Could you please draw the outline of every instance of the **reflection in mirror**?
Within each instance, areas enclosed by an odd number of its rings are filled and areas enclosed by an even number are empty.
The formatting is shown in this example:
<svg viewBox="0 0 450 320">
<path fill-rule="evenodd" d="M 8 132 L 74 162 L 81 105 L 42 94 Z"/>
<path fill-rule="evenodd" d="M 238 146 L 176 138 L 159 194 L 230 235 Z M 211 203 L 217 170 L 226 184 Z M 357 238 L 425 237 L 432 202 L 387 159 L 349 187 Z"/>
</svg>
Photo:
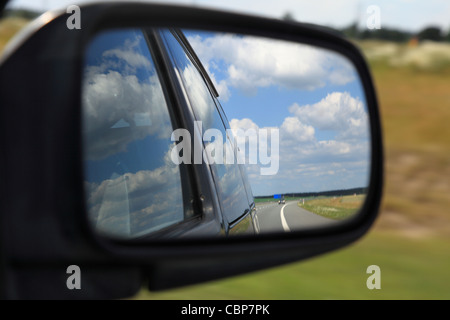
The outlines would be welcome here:
<svg viewBox="0 0 450 320">
<path fill-rule="evenodd" d="M 179 168 L 170 161 L 169 154 L 172 143 L 170 139 L 172 127 L 167 106 L 154 64 L 142 32 L 138 30 L 106 32 L 98 36 L 86 52 L 83 89 L 83 134 L 85 150 L 85 185 L 90 220 L 97 231 L 110 235 L 127 238 L 147 234 L 184 220 L 181 184 Z"/>
<path fill-rule="evenodd" d="M 370 140 L 368 116 L 364 93 L 358 74 L 352 64 L 344 57 L 336 53 L 308 45 L 238 35 L 191 31 L 185 31 L 189 41 L 216 85 L 222 107 L 227 115 L 232 129 L 244 154 L 248 177 L 255 199 L 260 232 L 279 230 L 290 231 L 333 224 L 353 216 L 363 204 L 369 181 L 370 157 Z M 279 134 L 278 145 L 263 146 L 267 141 L 261 134 L 275 129 Z M 260 152 L 263 147 L 269 148 L 269 160 L 263 158 L 266 154 Z M 257 132 L 257 137 L 252 135 L 252 130 Z"/>
<path fill-rule="evenodd" d="M 82 100 L 85 186 L 89 218 L 93 228 L 102 234 L 119 238 L 137 238 L 155 234 L 162 237 L 227 235 L 276 232 L 288 232 L 336 225 L 355 216 L 364 202 L 369 182 L 371 140 L 367 107 L 363 88 L 356 69 L 348 59 L 336 53 L 308 45 L 251 36 L 190 30 L 155 29 L 151 30 L 125 29 L 100 32 L 92 41 L 85 52 Z M 185 181 L 189 176 L 183 166 L 206 163 L 212 177 L 211 189 L 215 192 L 218 205 L 213 212 L 200 212 L 192 207 L 193 192 Z M 184 91 L 184 99 L 178 107 L 191 109 L 194 123 L 185 128 L 174 125 L 178 116 L 168 97 L 168 88 Z M 155 50 L 167 59 L 165 65 L 155 65 Z M 217 224 L 215 228 L 201 226 L 206 221 Z M 176 77 L 161 77 L 162 72 L 175 73 Z M 212 199 L 203 199 L 204 208 L 212 204 Z M 195 143 L 196 134 L 200 136 L 204 146 Z"/>
</svg>

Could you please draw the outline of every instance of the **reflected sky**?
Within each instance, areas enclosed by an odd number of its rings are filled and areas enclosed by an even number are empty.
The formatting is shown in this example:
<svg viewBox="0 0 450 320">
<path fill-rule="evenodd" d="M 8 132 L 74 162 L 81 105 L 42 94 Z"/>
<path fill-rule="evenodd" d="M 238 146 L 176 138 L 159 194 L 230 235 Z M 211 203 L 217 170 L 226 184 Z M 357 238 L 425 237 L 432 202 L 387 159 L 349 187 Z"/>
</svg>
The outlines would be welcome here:
<svg viewBox="0 0 450 320">
<path fill-rule="evenodd" d="M 220 95 L 219 99 L 230 122 L 231 129 L 237 130 L 277 128 L 280 133 L 279 156 L 279 169 L 276 175 L 260 175 L 261 164 L 247 164 L 246 167 L 254 195 L 258 196 L 298 192 L 311 192 L 364 187 L 369 186 L 370 152 L 370 131 L 364 92 L 357 72 L 349 61 L 336 53 L 310 46 L 283 41 L 239 35 L 189 30 L 184 30 L 192 46 L 212 78 Z"/>
<path fill-rule="evenodd" d="M 368 117 L 364 94 L 357 72 L 345 58 L 333 53 L 306 45 L 235 35 L 187 31 L 187 37 L 215 84 L 220 95 L 219 100 L 227 117 L 221 111 L 199 72 L 170 31 L 160 30 L 175 72 L 186 91 L 186 97 L 196 117 L 202 124 L 201 132 L 217 128 L 221 134 L 221 142 L 215 137 L 204 140 L 205 150 L 214 145 L 224 146 L 235 140 L 244 150 L 244 165 L 216 163 L 211 166 L 225 219 L 230 222 L 240 218 L 249 208 L 255 196 L 363 188 L 369 186 L 370 142 Z M 173 129 L 162 87 L 144 35 L 140 30 L 127 29 L 103 32 L 94 38 L 85 54 L 83 89 L 83 129 L 85 168 L 85 185 L 90 219 L 95 229 L 107 234 L 126 238 L 135 237 L 156 231 L 184 220 L 183 193 L 181 188 L 180 167 L 172 161 L 171 153 L 176 144 L 171 138 Z M 266 139 L 258 139 L 257 164 L 250 160 L 248 137 L 227 135 L 229 127 L 235 132 L 253 129 L 261 136 L 263 130 L 270 133 Z M 277 160 L 277 171 L 268 175 L 260 173 L 272 165 L 261 159 L 261 150 L 266 150 L 270 161 Z M 275 146 L 271 136 L 277 137 Z M 246 173 L 251 185 L 246 184 Z"/>
<path fill-rule="evenodd" d="M 91 221 L 98 230 L 115 236 L 132 237 L 157 230 L 184 219 L 181 185 L 179 169 L 170 159 L 170 151 L 173 145 L 170 139 L 172 127 L 167 107 L 159 80 L 143 34 L 138 29 L 102 32 L 94 38 L 86 53 L 83 88 L 83 133 L 85 152 L 85 184 Z"/>
<path fill-rule="evenodd" d="M 204 80 L 199 72 L 187 56 L 171 32 L 163 29 L 162 33 L 164 42 L 168 49 L 175 64 L 175 71 L 179 76 L 186 89 L 188 98 L 195 114 L 202 126 L 200 130 L 203 134 L 210 128 L 217 129 L 221 134 L 223 141 L 215 141 L 213 137 L 210 141 L 204 139 L 205 150 L 210 144 L 215 143 L 222 148 L 227 143 L 226 122 L 224 122 L 219 113 L 215 102 Z M 244 214 L 253 200 L 250 189 L 246 190 L 242 173 L 239 167 L 236 163 L 228 164 L 222 160 L 222 164 L 217 163 L 211 166 L 213 173 L 218 182 L 216 187 L 218 191 L 225 218 L 228 222 L 232 222 Z"/>
</svg>

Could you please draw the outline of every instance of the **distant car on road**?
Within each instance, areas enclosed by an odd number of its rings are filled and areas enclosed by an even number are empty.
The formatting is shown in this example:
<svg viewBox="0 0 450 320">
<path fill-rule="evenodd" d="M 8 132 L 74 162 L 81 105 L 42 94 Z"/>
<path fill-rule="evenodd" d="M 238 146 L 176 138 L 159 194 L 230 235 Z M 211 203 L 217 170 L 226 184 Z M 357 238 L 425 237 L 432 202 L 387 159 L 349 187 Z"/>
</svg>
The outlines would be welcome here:
<svg viewBox="0 0 450 320">
<path fill-rule="evenodd" d="M 285 199 L 279 199 L 278 204 L 285 204 Z"/>
</svg>

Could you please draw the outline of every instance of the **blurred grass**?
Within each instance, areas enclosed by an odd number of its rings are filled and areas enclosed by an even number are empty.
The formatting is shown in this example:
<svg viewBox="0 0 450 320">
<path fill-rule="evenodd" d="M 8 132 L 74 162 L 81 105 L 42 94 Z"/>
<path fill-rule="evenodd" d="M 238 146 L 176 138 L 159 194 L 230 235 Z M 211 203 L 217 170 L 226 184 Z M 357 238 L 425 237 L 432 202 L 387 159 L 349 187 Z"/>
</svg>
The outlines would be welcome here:
<svg viewBox="0 0 450 320">
<path fill-rule="evenodd" d="M 339 251 L 306 261 L 234 278 L 158 293 L 151 293 L 144 289 L 133 299 L 179 299 L 183 300 L 208 299 L 226 300 L 231 299 L 266 299 L 283 300 L 306 299 L 450 299 L 450 291 L 447 286 L 450 282 L 450 259 L 447 242 L 437 237 L 432 237 L 425 239 L 407 239 L 391 233 L 373 232 L 360 242 Z M 367 267 L 374 264 L 379 266 L 381 270 L 381 290 L 369 290 L 366 286 L 366 280 L 371 275 L 366 273 Z"/>
<path fill-rule="evenodd" d="M 1 19 L 0 20 L 0 55 L 8 41 L 12 38 L 11 37 L 24 27 L 28 22 L 28 20 L 23 18 L 13 17 L 9 17 Z"/>
<path fill-rule="evenodd" d="M 390 299 L 450 299 L 450 252 L 450 178 L 450 72 L 450 45 L 426 43 L 414 46 L 376 41 L 357 42 L 369 60 L 378 94 L 382 121 L 385 150 L 385 185 L 381 213 L 374 227 L 369 234 L 355 244 L 335 252 L 305 261 L 247 275 L 158 293 L 152 293 L 144 289 L 132 298 L 139 299 Z M 25 19 L 9 18 L 0 20 L 0 53 L 10 37 L 27 23 Z M 381 290 L 369 290 L 366 286 L 366 268 L 373 263 L 381 267 Z"/>
<path fill-rule="evenodd" d="M 334 197 L 328 197 L 320 199 L 314 199 L 304 202 L 298 202 L 298 206 L 299 206 L 309 211 L 322 216 L 333 219 L 344 219 L 356 213 L 362 206 L 363 202 L 365 198 L 365 195 L 352 196 Z"/>
<path fill-rule="evenodd" d="M 383 215 L 383 227 L 399 229 L 410 232 L 414 225 L 419 229 L 445 236 L 450 233 L 450 215 L 448 214 L 450 206 L 450 127 L 448 123 L 450 116 L 450 92 L 449 88 L 450 66 L 435 69 L 436 65 L 446 65 L 433 57 L 433 64 L 411 63 L 398 65 L 397 61 L 402 59 L 402 55 L 394 54 L 395 61 L 389 56 L 370 60 L 376 87 L 378 92 L 384 137 L 386 163 Z M 442 52 L 444 47 L 448 51 L 442 60 L 450 62 L 450 44 L 439 44 Z M 421 46 L 409 48 L 417 52 Z M 408 48 L 403 44 L 403 51 Z"/>
</svg>

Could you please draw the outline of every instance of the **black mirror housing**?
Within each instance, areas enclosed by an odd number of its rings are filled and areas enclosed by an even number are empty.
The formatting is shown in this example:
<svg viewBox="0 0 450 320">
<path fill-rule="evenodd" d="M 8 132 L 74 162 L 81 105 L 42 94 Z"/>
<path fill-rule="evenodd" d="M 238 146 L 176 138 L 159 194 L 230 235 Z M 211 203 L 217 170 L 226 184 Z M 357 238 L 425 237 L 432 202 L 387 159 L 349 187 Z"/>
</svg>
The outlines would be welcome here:
<svg viewBox="0 0 450 320">
<path fill-rule="evenodd" d="M 369 69 L 362 55 L 352 43 L 318 26 L 190 7 L 134 3 L 113 3 L 81 6 L 81 29 L 68 29 L 66 23 L 70 15 L 65 12 L 48 12 L 41 16 L 13 43 L 0 59 L 0 137 L 1 143 L 0 178 L 0 297 L 11 299 L 113 299 L 134 295 L 145 282 L 150 290 L 160 290 L 249 272 L 300 260 L 335 250 L 356 241 L 369 230 L 377 216 L 382 195 L 383 175 L 383 157 L 381 128 L 376 95 Z M 100 30 L 110 28 L 137 27 L 141 28 L 166 26 L 240 33 L 309 44 L 336 52 L 348 58 L 359 73 L 366 97 L 372 139 L 370 181 L 366 200 L 357 218 L 335 228 L 251 237 L 239 237 L 228 239 L 189 239 L 181 241 L 114 241 L 103 238 L 94 233 L 88 222 L 83 185 L 80 97 L 82 76 L 81 68 L 84 50 L 90 39 Z M 70 290 L 67 286 L 67 266 L 78 265 L 82 273 L 81 290 Z"/>
</svg>

